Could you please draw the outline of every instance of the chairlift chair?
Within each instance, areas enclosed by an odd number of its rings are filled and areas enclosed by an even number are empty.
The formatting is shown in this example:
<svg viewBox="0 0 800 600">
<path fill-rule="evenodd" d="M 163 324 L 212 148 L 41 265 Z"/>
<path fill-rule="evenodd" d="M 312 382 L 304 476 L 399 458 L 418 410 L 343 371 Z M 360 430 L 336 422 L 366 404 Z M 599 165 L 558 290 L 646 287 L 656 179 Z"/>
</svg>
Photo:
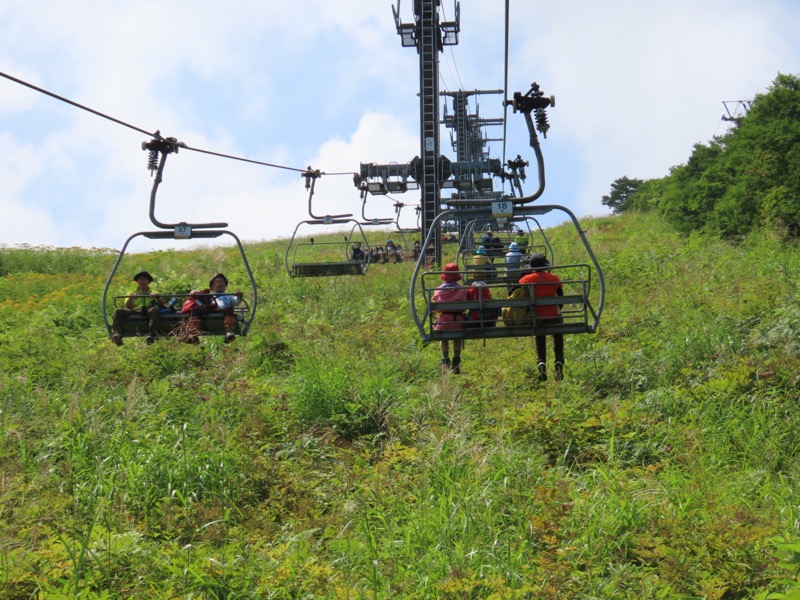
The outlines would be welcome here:
<svg viewBox="0 0 800 600">
<path fill-rule="evenodd" d="M 313 277 L 359 275 L 366 275 L 370 261 L 370 252 L 366 252 L 363 260 L 355 260 L 352 253 L 353 235 L 357 227 L 360 234 L 359 242 L 363 243 L 365 250 L 369 250 L 369 243 L 360 222 L 353 218 L 351 213 L 332 215 L 314 215 L 312 208 L 312 201 L 316 179 L 321 176 L 320 172 L 309 169 L 302 174 L 306 179 L 306 187 L 309 191 L 308 202 L 308 211 L 311 218 L 300 222 L 295 229 L 286 250 L 285 261 L 287 272 L 291 277 Z M 353 224 L 350 237 L 345 236 L 344 242 L 320 242 L 311 237 L 309 242 L 299 242 L 298 232 L 306 226 L 328 226 Z"/>
<path fill-rule="evenodd" d="M 559 211 L 568 215 L 590 261 L 583 264 L 559 265 L 549 270 L 559 272 L 564 296 L 542 297 L 532 284 L 522 298 L 512 293 L 519 284 L 510 282 L 494 282 L 486 285 L 492 293 L 491 299 L 482 296 L 457 302 L 434 302 L 433 297 L 441 271 L 423 271 L 425 264 L 421 257 L 416 264 L 410 287 L 410 301 L 413 319 L 424 341 L 455 339 L 483 339 L 559 334 L 593 333 L 597 331 L 605 302 L 605 290 L 603 273 L 587 239 L 574 214 L 561 205 L 534 205 L 544 192 L 545 184 L 544 161 L 536 130 L 545 135 L 549 127 L 545 108 L 554 105 L 554 97 L 546 98 L 535 82 L 526 94 L 515 93 L 512 100 L 505 103 L 524 114 L 532 148 L 536 157 L 539 186 L 533 195 L 518 197 L 450 199 L 447 210 L 440 213 L 432 220 L 423 245 L 423 255 L 434 242 L 433 238 L 441 224 L 449 219 L 487 223 L 493 221 L 506 223 Z M 437 330 L 434 326 L 437 313 L 446 312 L 468 313 L 474 311 L 509 313 L 496 320 L 478 312 L 480 319 L 458 329 Z M 560 317 L 544 319 L 537 317 L 537 308 L 547 305 L 559 305 Z M 598 284 L 593 288 L 592 272 Z M 523 314 L 512 315 L 512 311 Z"/>
<path fill-rule="evenodd" d="M 139 237 L 155 240 L 176 240 L 211 239 L 226 235 L 235 241 L 250 282 L 252 298 L 251 303 L 244 301 L 234 308 L 235 325 L 234 334 L 242 336 L 246 335 L 255 317 L 258 301 L 257 287 L 241 241 L 234 233 L 226 229 L 228 223 L 162 223 L 155 216 L 156 195 L 163 176 L 167 155 L 184 146 L 173 138 L 158 138 L 142 144 L 142 148 L 149 151 L 148 167 L 155 175 L 150 197 L 149 219 L 160 230 L 154 231 L 143 231 L 132 234 L 124 243 L 105 284 L 102 300 L 102 314 L 109 337 L 114 333 L 109 318 L 110 310 L 122 307 L 128 296 L 109 297 L 109 292 L 120 264 L 131 241 Z M 159 334 L 175 333 L 189 317 L 179 311 L 183 301 L 188 297 L 188 293 L 165 293 L 160 296 L 170 305 L 178 307 L 172 312 L 163 312 L 159 320 Z M 220 312 L 210 312 L 202 315 L 199 333 L 203 335 L 225 335 L 224 314 Z M 137 314 L 127 315 L 123 323 L 122 337 L 148 336 L 148 318 Z"/>
<path fill-rule="evenodd" d="M 601 268 L 574 214 L 561 205 L 513 206 L 514 219 L 540 216 L 555 211 L 564 212 L 573 224 L 587 254 L 588 262 L 584 263 L 553 266 L 549 269 L 561 279 L 564 295 L 553 298 L 537 297 L 532 285 L 527 298 L 508 298 L 511 287 L 517 285 L 518 277 L 484 282 L 491 295 L 491 299 L 481 298 L 456 302 L 434 302 L 433 294 L 440 281 L 441 270 L 424 271 L 423 260 L 417 262 L 411 281 L 410 298 L 413 319 L 424 342 L 454 339 L 486 339 L 558 334 L 596 333 L 603 310 L 605 297 L 604 279 Z M 434 326 L 437 312 L 502 312 L 504 308 L 521 308 L 527 314 L 526 318 L 478 320 L 460 329 L 436 330 Z M 439 214 L 433 221 L 423 246 L 423 254 L 433 243 L 432 239 L 440 220 L 454 216 L 476 220 L 492 218 L 492 208 L 451 209 Z M 556 322 L 551 319 L 537 319 L 535 308 L 549 304 L 560 305 L 561 322 Z"/>
</svg>

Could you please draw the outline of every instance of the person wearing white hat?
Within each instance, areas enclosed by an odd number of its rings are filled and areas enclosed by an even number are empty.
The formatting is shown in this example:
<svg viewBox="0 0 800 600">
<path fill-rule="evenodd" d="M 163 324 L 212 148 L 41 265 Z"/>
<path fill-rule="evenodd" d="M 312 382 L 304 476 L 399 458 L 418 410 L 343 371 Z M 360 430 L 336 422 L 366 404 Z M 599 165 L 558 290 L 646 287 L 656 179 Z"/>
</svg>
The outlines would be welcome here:
<svg viewBox="0 0 800 600">
<path fill-rule="evenodd" d="M 505 256 L 505 262 L 506 276 L 516 281 L 518 280 L 521 275 L 521 265 L 525 258 L 525 256 L 520 252 L 518 244 L 512 241 L 509 245 L 509 249 Z M 511 288 L 509 288 L 509 293 L 511 293 Z"/>
</svg>

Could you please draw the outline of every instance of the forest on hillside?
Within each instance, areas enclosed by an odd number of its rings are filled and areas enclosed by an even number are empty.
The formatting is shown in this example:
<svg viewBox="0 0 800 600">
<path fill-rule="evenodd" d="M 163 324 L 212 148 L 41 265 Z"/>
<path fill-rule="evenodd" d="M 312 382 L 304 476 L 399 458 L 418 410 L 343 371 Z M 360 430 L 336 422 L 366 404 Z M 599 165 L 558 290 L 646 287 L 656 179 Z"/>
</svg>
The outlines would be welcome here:
<svg viewBox="0 0 800 600">
<path fill-rule="evenodd" d="M 788 239 L 800 237 L 800 77 L 788 74 L 779 74 L 766 92 L 754 96 L 745 115 L 737 119 L 728 132 L 707 143 L 696 143 L 686 164 L 671 167 L 669 174 L 661 178 L 644 181 L 628 177 L 619 178 L 612 183 L 611 192 L 601 201 L 615 212 L 657 209 L 671 225 L 681 232 L 702 231 L 727 238 L 740 236 L 764 225 L 782 231 Z"/>
</svg>

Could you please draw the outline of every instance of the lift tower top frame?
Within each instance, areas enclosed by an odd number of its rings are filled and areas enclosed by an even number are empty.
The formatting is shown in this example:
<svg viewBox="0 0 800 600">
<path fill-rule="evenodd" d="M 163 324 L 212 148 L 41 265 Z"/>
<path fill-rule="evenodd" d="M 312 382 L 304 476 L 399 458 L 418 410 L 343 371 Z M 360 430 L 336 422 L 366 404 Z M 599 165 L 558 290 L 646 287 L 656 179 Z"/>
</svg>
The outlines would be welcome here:
<svg viewBox="0 0 800 600">
<path fill-rule="evenodd" d="M 457 45 L 460 28 L 460 4 L 455 0 L 454 21 L 440 21 L 438 9 L 442 0 L 413 0 L 414 23 L 402 23 L 399 16 L 400 4 L 399 0 L 396 7 L 392 6 L 396 27 L 403 47 L 416 47 L 419 57 L 420 91 L 420 170 L 418 180 L 421 192 L 421 226 L 423 231 L 427 231 L 435 221 L 441 207 L 440 192 L 442 177 L 440 158 L 439 109 L 439 52 L 443 51 L 444 46 Z M 437 231 L 434 251 L 436 264 L 441 264 L 440 236 Z"/>
</svg>

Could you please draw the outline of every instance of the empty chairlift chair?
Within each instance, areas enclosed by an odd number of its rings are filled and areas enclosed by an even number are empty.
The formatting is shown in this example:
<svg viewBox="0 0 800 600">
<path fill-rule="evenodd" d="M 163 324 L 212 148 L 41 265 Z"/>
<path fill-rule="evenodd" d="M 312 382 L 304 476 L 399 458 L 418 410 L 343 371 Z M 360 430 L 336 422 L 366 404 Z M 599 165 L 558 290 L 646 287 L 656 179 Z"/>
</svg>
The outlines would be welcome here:
<svg viewBox="0 0 800 600">
<path fill-rule="evenodd" d="M 369 244 L 360 223 L 349 214 L 326 215 L 320 216 L 313 213 L 311 205 L 316 179 L 321 176 L 321 172 L 308 169 L 303 174 L 306 179 L 306 187 L 309 191 L 308 202 L 308 211 L 311 218 L 298 223 L 287 247 L 285 257 L 287 273 L 292 277 L 316 277 L 358 275 L 366 275 L 370 261 Z M 353 229 L 350 236 L 343 236 L 343 241 L 322 241 L 311 236 L 299 236 L 300 231 L 314 230 L 318 232 L 317 226 L 327 227 L 352 224 Z M 356 228 L 359 232 L 359 237 L 355 237 Z"/>
</svg>

